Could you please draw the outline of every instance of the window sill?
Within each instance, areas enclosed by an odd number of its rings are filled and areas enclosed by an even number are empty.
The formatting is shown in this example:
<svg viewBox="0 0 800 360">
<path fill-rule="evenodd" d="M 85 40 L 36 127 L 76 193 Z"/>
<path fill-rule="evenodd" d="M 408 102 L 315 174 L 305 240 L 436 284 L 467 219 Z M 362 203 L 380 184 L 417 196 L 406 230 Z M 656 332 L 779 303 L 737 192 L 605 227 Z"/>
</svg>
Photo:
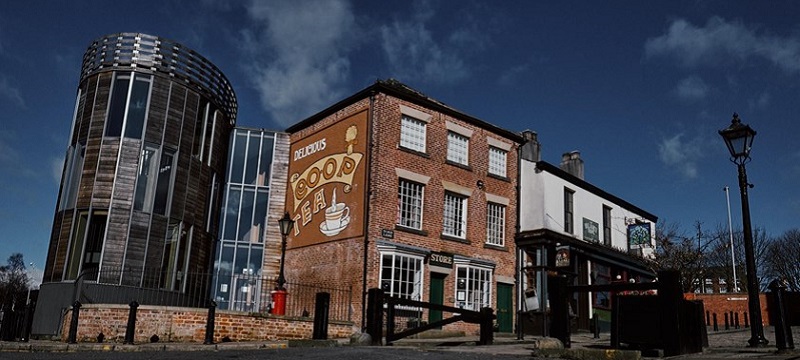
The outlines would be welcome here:
<svg viewBox="0 0 800 360">
<path fill-rule="evenodd" d="M 463 238 L 459 238 L 454 236 L 444 234 L 440 234 L 440 239 L 445 240 L 457 242 L 465 244 L 471 244 L 471 242 L 467 239 Z"/>
<path fill-rule="evenodd" d="M 484 248 L 494 250 L 506 252 L 510 251 L 504 246 L 491 244 L 485 243 L 484 243 Z"/>
<path fill-rule="evenodd" d="M 428 236 L 428 232 L 423 230 L 411 228 L 396 224 L 395 226 L 395 230 L 414 234 L 424 236 Z"/>
<path fill-rule="evenodd" d="M 487 173 L 487 176 L 491 178 L 492 178 L 506 182 L 511 182 L 510 178 L 506 177 L 507 176 L 502 176 L 490 173 Z"/>
<path fill-rule="evenodd" d="M 404 152 L 405 152 L 423 157 L 427 159 L 430 159 L 430 155 L 427 153 L 418 151 L 408 148 L 402 146 L 398 146 L 398 149 Z"/>
<path fill-rule="evenodd" d="M 445 162 L 446 164 L 454 166 L 471 172 L 472 170 L 471 166 L 455 162 L 454 162 L 450 160 L 446 160 Z"/>
</svg>

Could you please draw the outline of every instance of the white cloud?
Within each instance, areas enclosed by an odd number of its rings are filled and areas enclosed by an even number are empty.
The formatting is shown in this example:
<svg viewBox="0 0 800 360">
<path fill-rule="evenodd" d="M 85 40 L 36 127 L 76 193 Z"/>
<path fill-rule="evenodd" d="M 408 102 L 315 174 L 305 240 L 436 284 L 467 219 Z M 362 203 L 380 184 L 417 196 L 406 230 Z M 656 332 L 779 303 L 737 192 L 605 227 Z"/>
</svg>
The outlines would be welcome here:
<svg viewBox="0 0 800 360">
<path fill-rule="evenodd" d="M 688 141 L 684 141 L 682 133 L 663 140 L 659 145 L 659 155 L 660 159 L 665 165 L 676 168 L 685 177 L 691 179 L 696 178 L 698 174 L 698 168 L 697 161 L 701 158 L 703 153 L 702 148 L 702 139 L 696 138 Z"/>
<path fill-rule="evenodd" d="M 749 109 L 752 111 L 765 109 L 769 106 L 771 99 L 771 94 L 766 92 L 761 94 L 755 99 L 751 99 L 748 101 Z"/>
<path fill-rule="evenodd" d="M 762 35 L 738 22 L 727 22 L 723 19 L 718 17 L 711 17 L 704 27 L 697 27 L 682 19 L 674 20 L 664 35 L 648 39 L 645 45 L 645 53 L 647 57 L 662 56 L 672 56 L 688 67 L 703 65 L 708 66 L 717 66 L 731 60 L 741 60 L 758 59 L 770 61 L 776 66 L 790 73 L 800 72 L 800 38 L 794 37 L 780 37 L 768 34 Z"/>
<path fill-rule="evenodd" d="M 7 164 L 16 164 L 19 159 L 19 152 L 14 149 L 11 145 L 7 143 L 4 139 L 0 138 L 0 165 Z M 12 135 L 7 133 L 0 133 L 0 137 L 4 137 Z"/>
<path fill-rule="evenodd" d="M 696 101 L 705 98 L 709 91 L 709 86 L 700 78 L 696 76 L 691 76 L 680 81 L 675 88 L 675 94 L 682 99 L 689 101 Z"/>
<path fill-rule="evenodd" d="M 499 77 L 498 82 L 503 85 L 510 85 L 514 83 L 520 79 L 520 75 L 527 73 L 530 69 L 530 64 L 521 64 L 523 65 L 518 65 L 505 70 Z"/>
<path fill-rule="evenodd" d="M 10 84 L 6 76 L 1 74 L 0 75 L 0 98 L 5 98 L 20 107 L 25 107 L 25 102 L 20 93 L 19 89 Z"/>
<path fill-rule="evenodd" d="M 470 76 L 471 70 L 463 58 L 467 55 L 484 47 L 488 41 L 486 35 L 478 29 L 470 26 L 475 21 L 463 21 L 458 23 L 462 26 L 444 34 L 434 34 L 428 27 L 428 23 L 434 20 L 435 11 L 425 3 L 416 2 L 414 7 L 415 13 L 407 18 L 395 20 L 389 24 L 381 26 L 380 31 L 382 42 L 382 47 L 392 74 L 402 81 L 410 81 L 449 84 Z"/>
<path fill-rule="evenodd" d="M 255 28 L 242 33 L 242 50 L 250 55 L 247 66 L 249 71 L 254 72 L 253 84 L 260 93 L 262 104 L 277 123 L 284 125 L 294 123 L 319 110 L 341 96 L 341 89 L 350 72 L 350 62 L 346 55 L 353 45 L 350 34 L 355 32 L 355 18 L 349 3 L 341 1 L 270 2 L 252 1 L 247 7 L 249 17 L 255 24 Z"/>
</svg>

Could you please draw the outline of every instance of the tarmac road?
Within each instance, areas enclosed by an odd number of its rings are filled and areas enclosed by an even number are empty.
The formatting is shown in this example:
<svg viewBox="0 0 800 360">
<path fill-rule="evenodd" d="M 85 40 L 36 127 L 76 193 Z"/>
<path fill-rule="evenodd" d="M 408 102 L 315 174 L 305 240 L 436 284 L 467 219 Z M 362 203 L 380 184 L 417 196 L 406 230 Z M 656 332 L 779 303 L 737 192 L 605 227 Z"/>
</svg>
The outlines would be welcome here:
<svg viewBox="0 0 800 360">
<path fill-rule="evenodd" d="M 349 360 L 364 359 L 399 360 L 413 359 L 436 360 L 472 360 L 485 359 L 489 357 L 493 359 L 512 359 L 531 358 L 530 354 L 526 355 L 516 355 L 475 353 L 430 351 L 403 347 L 346 347 L 316 348 L 309 347 L 278 349 L 250 350 L 200 351 L 147 351 L 127 352 L 111 351 L 53 352 L 0 352 L 0 359 L 7 360 L 51 360 L 55 359 L 74 360 L 92 360 L 96 359 L 121 360 L 169 360 L 173 359 L 192 360 L 199 358 L 203 360 L 214 360 L 297 359 L 309 360 L 324 359 Z"/>
</svg>

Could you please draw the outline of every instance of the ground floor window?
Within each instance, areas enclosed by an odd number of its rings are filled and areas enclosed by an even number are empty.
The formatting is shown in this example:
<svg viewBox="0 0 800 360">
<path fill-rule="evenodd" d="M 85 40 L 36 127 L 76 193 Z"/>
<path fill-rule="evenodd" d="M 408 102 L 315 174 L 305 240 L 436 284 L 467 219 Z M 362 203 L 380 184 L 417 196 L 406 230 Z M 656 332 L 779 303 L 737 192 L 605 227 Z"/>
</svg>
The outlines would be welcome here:
<svg viewBox="0 0 800 360">
<path fill-rule="evenodd" d="M 424 258 L 422 256 L 403 253 L 395 251 L 386 251 L 381 253 L 381 263 L 380 284 L 387 296 L 392 296 L 420 301 L 422 300 L 423 278 L 423 262 Z"/>
<path fill-rule="evenodd" d="M 487 267 L 482 267 L 471 265 L 457 265 L 456 268 L 457 275 L 455 292 L 456 296 L 455 306 L 461 308 L 477 311 L 484 307 L 491 307 L 492 285 L 492 269 Z"/>
</svg>

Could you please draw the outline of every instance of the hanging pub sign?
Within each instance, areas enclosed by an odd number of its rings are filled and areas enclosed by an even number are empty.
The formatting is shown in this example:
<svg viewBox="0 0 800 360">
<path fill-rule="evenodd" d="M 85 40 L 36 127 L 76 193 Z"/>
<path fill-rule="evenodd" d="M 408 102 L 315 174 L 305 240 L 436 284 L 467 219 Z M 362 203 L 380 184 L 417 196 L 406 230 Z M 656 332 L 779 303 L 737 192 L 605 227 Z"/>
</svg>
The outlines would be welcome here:
<svg viewBox="0 0 800 360">
<path fill-rule="evenodd" d="M 642 247 L 651 244 L 651 228 L 650 223 L 644 222 L 638 222 L 633 224 L 628 225 L 627 232 L 628 230 L 628 239 L 629 249 L 641 248 Z"/>
<path fill-rule="evenodd" d="M 570 250 L 569 246 L 559 246 L 556 248 L 555 263 L 555 267 L 570 267 Z"/>
<path fill-rule="evenodd" d="M 599 224 L 596 222 L 586 218 L 583 218 L 583 239 L 587 241 L 594 242 L 599 242 Z"/>
</svg>

